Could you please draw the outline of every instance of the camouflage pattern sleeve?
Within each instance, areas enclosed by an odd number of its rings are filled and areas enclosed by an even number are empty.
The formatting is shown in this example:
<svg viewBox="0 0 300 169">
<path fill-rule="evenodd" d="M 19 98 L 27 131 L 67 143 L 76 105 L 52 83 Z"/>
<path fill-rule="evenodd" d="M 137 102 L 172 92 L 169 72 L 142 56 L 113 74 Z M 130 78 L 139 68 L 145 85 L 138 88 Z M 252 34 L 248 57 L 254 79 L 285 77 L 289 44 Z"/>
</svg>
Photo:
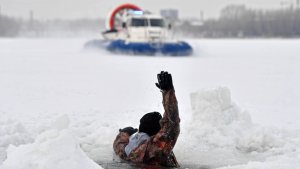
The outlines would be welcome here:
<svg viewBox="0 0 300 169">
<path fill-rule="evenodd" d="M 129 142 L 129 135 L 125 132 L 120 132 L 117 136 L 115 140 L 114 139 L 113 148 L 114 150 L 117 155 L 122 159 L 127 160 L 127 156 L 125 152 L 125 148 Z"/>
<path fill-rule="evenodd" d="M 163 117 L 160 122 L 161 130 L 155 135 L 150 138 L 150 140 L 145 143 L 140 145 L 129 154 L 129 159 L 134 162 L 142 162 L 150 164 L 167 166 L 170 167 L 180 167 L 172 151 L 175 145 L 180 132 L 180 121 L 178 109 L 178 105 L 174 89 L 172 89 L 168 91 L 163 91 L 163 104 L 165 111 Z"/>
</svg>

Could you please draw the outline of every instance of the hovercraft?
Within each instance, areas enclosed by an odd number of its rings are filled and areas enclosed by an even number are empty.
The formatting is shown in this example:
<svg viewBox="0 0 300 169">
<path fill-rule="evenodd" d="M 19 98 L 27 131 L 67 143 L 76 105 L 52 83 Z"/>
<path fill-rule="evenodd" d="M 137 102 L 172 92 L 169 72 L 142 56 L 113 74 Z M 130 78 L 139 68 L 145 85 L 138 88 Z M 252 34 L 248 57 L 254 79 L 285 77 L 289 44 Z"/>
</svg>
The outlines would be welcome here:
<svg viewBox="0 0 300 169">
<path fill-rule="evenodd" d="M 183 41 L 178 41 L 171 38 L 168 27 L 164 18 L 159 15 L 155 15 L 136 6 L 132 4 L 123 4 L 112 11 L 108 20 L 107 27 L 107 31 L 102 33 L 104 41 L 100 41 L 96 40 L 88 42 L 85 47 L 99 46 L 98 47 L 102 46 L 107 50 L 113 53 L 129 54 L 136 55 L 159 55 L 159 54 L 171 56 L 187 56 L 192 54 L 193 50 L 191 46 L 187 43 Z"/>
</svg>

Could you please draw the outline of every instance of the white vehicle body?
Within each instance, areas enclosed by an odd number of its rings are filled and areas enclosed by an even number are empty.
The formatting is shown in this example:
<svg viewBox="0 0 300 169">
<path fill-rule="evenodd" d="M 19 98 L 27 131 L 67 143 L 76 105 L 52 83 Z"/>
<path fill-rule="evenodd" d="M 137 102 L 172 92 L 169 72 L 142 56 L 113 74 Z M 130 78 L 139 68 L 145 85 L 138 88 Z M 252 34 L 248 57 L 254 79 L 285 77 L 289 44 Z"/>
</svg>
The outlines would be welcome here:
<svg viewBox="0 0 300 169">
<path fill-rule="evenodd" d="M 175 42 L 177 41 L 171 39 L 169 31 L 164 19 L 160 16 L 159 15 L 147 14 L 143 14 L 145 13 L 141 11 L 137 11 L 141 13 L 139 14 L 132 13 L 126 14 L 125 20 L 123 17 L 122 21 L 121 28 L 118 30 L 106 32 L 103 35 L 105 39 L 110 40 L 124 40 L 129 43 L 131 42 L 144 43 L 160 43 L 171 42 Z"/>
</svg>

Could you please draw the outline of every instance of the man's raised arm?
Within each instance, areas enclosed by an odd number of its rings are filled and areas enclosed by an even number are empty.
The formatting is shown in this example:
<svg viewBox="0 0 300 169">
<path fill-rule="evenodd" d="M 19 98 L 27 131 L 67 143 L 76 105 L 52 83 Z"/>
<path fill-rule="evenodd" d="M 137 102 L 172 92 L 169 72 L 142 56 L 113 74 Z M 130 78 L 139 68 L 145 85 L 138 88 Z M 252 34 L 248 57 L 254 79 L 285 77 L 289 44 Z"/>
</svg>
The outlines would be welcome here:
<svg viewBox="0 0 300 169">
<path fill-rule="evenodd" d="M 176 100 L 175 91 L 173 86 L 172 75 L 167 72 L 162 72 L 156 76 L 158 76 L 158 83 L 156 83 L 156 86 L 161 90 L 163 97 L 163 104 L 165 112 L 164 113 L 163 117 L 160 122 L 161 126 L 161 130 L 159 133 L 163 135 L 159 137 L 166 137 L 166 139 L 175 141 L 174 145 L 176 141 L 180 131 L 179 121 L 180 122 L 178 107 L 177 98 Z"/>
<path fill-rule="evenodd" d="M 180 132 L 180 124 L 179 126 L 180 121 L 178 109 L 178 105 L 172 80 L 172 76 L 167 72 L 161 72 L 158 76 L 158 83 L 155 85 L 161 90 L 163 97 L 163 104 L 165 111 L 163 117 L 160 122 L 161 130 L 149 141 L 147 150 L 146 161 L 155 161 L 162 165 L 170 167 L 179 167 L 178 163 L 175 156 L 172 151 L 175 145 Z"/>
</svg>

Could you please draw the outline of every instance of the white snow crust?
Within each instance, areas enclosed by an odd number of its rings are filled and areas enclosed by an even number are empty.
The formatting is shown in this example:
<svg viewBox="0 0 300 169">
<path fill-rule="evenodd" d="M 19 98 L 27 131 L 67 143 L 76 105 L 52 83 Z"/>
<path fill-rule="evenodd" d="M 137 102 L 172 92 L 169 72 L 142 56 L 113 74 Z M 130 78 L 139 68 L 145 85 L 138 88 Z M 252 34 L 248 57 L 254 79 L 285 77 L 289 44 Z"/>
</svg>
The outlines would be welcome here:
<svg viewBox="0 0 300 169">
<path fill-rule="evenodd" d="M 53 169 L 68 168 L 72 169 L 87 168 L 101 168 L 99 164 L 112 161 L 113 157 L 112 145 L 119 128 L 130 126 L 137 127 L 143 114 L 153 111 L 163 112 L 161 92 L 155 87 L 156 74 L 162 70 L 166 70 L 172 73 L 179 106 L 181 122 L 181 132 L 174 151 L 179 162 L 184 166 L 205 166 L 209 168 L 228 169 L 299 169 L 300 164 L 300 88 L 300 59 L 299 40 L 287 40 L 277 39 L 261 40 L 257 39 L 247 40 L 189 40 L 195 50 L 194 56 L 181 58 L 163 57 L 159 56 L 153 57 L 114 55 L 102 50 L 84 51 L 82 46 L 88 39 L 0 39 L 0 169 Z"/>
<path fill-rule="evenodd" d="M 54 129 L 48 130 L 38 135 L 33 143 L 21 145 L 17 147 L 13 145 L 10 145 L 7 150 L 7 157 L 0 169 L 63 169 L 67 168 L 78 169 L 86 168 L 93 169 L 100 169 L 102 168 L 91 160 L 82 150 L 77 140 L 67 128 L 68 122 L 67 116 L 63 116 L 58 119 L 54 125 L 53 124 Z"/>
<path fill-rule="evenodd" d="M 247 111 L 243 110 L 232 101 L 230 90 L 226 87 L 220 87 L 213 89 L 204 89 L 198 92 L 191 94 L 191 100 L 193 112 L 193 118 L 191 123 L 187 130 L 190 145 L 183 141 L 182 147 L 186 152 L 179 155 L 185 154 L 189 154 L 187 159 L 191 159 L 190 163 L 197 161 L 202 165 L 218 167 L 219 166 L 234 165 L 227 168 L 257 168 L 255 169 L 274 168 L 282 169 L 287 168 L 296 168 L 300 165 L 299 150 L 299 145 L 300 141 L 298 132 L 291 133 L 275 128 L 263 127 L 252 122 L 250 115 Z M 220 167 L 224 169 L 228 167 Z"/>
</svg>

